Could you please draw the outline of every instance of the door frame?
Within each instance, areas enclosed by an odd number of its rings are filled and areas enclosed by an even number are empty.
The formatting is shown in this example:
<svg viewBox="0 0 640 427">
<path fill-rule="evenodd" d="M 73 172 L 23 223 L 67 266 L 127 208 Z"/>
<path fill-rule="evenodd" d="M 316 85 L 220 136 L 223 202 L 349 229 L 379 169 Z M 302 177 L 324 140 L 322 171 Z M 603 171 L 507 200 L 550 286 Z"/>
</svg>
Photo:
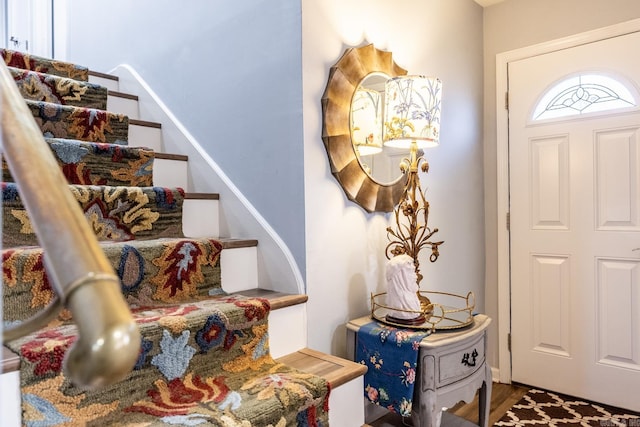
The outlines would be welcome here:
<svg viewBox="0 0 640 427">
<path fill-rule="evenodd" d="M 7 0 L 0 0 L 0 47 L 8 47 L 8 40 L 7 9 Z"/>
<path fill-rule="evenodd" d="M 498 343 L 499 381 L 505 383 L 511 383 L 511 373 L 512 367 L 508 339 L 511 329 L 510 266 L 510 232 L 507 228 L 507 217 L 510 209 L 509 200 L 509 143 L 508 136 L 509 130 L 508 112 L 503 102 L 508 90 L 508 63 L 605 39 L 640 31 L 640 18 L 538 44 L 496 54 L 496 96 L 497 194 L 497 211 L 498 225 L 497 229 L 498 289 Z"/>
</svg>

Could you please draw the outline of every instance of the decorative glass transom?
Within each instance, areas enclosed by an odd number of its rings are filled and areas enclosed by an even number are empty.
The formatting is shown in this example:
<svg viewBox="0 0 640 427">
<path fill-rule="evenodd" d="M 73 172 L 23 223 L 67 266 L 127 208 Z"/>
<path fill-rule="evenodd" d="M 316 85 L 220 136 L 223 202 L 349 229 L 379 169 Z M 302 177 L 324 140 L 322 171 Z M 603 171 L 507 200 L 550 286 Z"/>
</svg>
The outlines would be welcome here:
<svg viewBox="0 0 640 427">
<path fill-rule="evenodd" d="M 585 74 L 568 78 L 559 82 L 549 89 L 541 99 L 534 110 L 533 120 L 540 120 L 612 110 L 637 106 L 630 90 L 623 83 L 608 76 L 596 74 Z"/>
</svg>

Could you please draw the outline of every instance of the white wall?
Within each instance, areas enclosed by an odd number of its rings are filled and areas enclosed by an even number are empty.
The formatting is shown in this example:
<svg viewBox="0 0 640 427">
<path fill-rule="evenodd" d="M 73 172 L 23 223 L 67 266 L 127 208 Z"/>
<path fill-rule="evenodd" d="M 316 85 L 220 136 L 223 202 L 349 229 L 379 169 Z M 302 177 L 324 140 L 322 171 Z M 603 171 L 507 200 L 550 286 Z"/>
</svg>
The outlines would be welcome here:
<svg viewBox="0 0 640 427">
<path fill-rule="evenodd" d="M 307 264 L 307 285 L 309 298 L 309 347 L 342 355 L 345 351 L 345 324 L 349 319 L 368 314 L 370 293 L 387 289 L 383 277 L 385 260 L 384 252 L 387 242 L 385 231 L 391 215 L 369 214 L 348 200 L 332 175 L 321 136 L 322 114 L 320 101 L 326 85 L 330 67 L 335 64 L 346 48 L 372 43 L 378 48 L 393 52 L 396 63 L 411 73 L 438 76 L 443 82 L 441 145 L 426 152 L 432 170 L 422 181 L 431 205 L 430 226 L 439 228 L 438 239 L 445 240 L 439 261 L 432 264 L 425 260 L 421 264 L 424 277 L 422 288 L 466 294 L 470 289 L 477 295 L 479 311 L 484 310 L 484 236 L 481 128 L 482 86 L 482 8 L 472 0 L 406 0 L 400 1 L 370 0 L 365 3 L 355 0 L 302 0 L 303 78 Z"/>
<path fill-rule="evenodd" d="M 56 12 L 64 11 L 65 16 L 56 16 L 55 20 L 67 28 L 58 28 L 55 34 L 66 37 L 66 43 L 56 42 L 56 50 L 68 60 L 105 72 L 122 63 L 130 64 L 150 86 L 288 245 L 302 271 L 305 267 L 303 146 L 302 133 L 301 11 L 299 2 L 288 0 L 245 0 L 238 2 L 219 0 L 194 0 L 187 2 L 168 0 L 115 0 L 104 2 L 57 0 Z"/>
<path fill-rule="evenodd" d="M 640 0 L 508 0 L 501 3 L 484 9 L 484 170 L 486 230 L 486 252 L 487 256 L 486 273 L 486 311 L 494 320 L 491 326 L 489 360 L 492 366 L 498 366 L 497 353 L 498 304 L 497 297 L 497 227 L 504 227 L 504 218 L 497 218 L 496 209 L 497 200 L 496 193 L 497 178 L 496 171 L 496 54 L 572 35 L 640 17 Z"/>
</svg>

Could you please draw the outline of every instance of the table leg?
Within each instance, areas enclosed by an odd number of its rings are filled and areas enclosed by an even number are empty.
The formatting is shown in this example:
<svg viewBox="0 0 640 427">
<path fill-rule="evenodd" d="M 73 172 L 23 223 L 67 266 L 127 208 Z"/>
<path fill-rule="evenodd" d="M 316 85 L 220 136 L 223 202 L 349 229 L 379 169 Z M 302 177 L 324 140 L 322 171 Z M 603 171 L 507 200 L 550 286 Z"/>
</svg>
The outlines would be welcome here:
<svg viewBox="0 0 640 427">
<path fill-rule="evenodd" d="M 489 416 L 490 412 L 491 397 L 492 385 L 492 376 L 491 369 L 489 365 L 485 365 L 485 379 L 480 389 L 479 394 L 479 399 L 478 403 L 479 409 L 479 425 L 482 427 L 488 427 Z"/>
<path fill-rule="evenodd" d="M 442 408 L 437 406 L 437 393 L 432 390 L 427 390 L 422 397 L 421 395 L 418 411 L 413 410 L 412 418 L 414 426 L 419 427 L 440 427 L 442 415 Z"/>
</svg>

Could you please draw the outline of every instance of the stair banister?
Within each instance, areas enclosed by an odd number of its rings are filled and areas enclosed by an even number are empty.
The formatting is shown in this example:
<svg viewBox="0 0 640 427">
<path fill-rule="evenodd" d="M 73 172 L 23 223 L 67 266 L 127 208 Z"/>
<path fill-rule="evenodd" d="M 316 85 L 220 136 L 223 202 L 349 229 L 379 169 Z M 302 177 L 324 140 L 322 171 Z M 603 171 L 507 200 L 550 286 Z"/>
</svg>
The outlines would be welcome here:
<svg viewBox="0 0 640 427">
<path fill-rule="evenodd" d="M 140 334 L 121 292 L 118 278 L 99 245 L 97 240 L 72 193 L 53 155 L 47 147 L 43 136 L 19 91 L 4 62 L 0 60 L 0 107 L 3 153 L 19 189 L 20 196 L 26 208 L 45 256 L 48 277 L 56 293 L 54 300 L 42 313 L 13 328 L 5 328 L 1 341 L 9 341 L 41 328 L 64 306 L 70 310 L 78 329 L 78 339 L 66 354 L 64 364 L 65 375 L 77 386 L 86 389 L 93 389 L 115 383 L 129 374 L 138 358 L 141 340 Z"/>
</svg>

